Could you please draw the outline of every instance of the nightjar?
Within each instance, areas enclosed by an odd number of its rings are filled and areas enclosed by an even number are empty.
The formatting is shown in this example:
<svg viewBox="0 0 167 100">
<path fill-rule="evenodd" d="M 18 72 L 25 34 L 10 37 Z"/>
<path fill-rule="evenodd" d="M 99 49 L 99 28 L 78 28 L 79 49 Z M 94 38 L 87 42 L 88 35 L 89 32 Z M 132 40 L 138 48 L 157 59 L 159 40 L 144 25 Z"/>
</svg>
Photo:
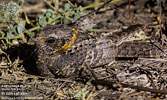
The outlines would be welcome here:
<svg viewBox="0 0 167 100">
<path fill-rule="evenodd" d="M 141 25 L 133 25 L 128 28 L 121 31 L 108 36 L 98 38 L 94 38 L 88 35 L 86 32 L 88 29 L 96 25 L 95 19 L 94 15 L 91 15 L 84 17 L 79 20 L 75 23 L 71 25 L 65 25 L 49 26 L 43 29 L 37 36 L 34 40 L 35 41 L 36 49 L 37 60 L 36 62 L 37 68 L 39 72 L 42 76 L 53 77 L 57 77 L 64 76 L 62 77 L 76 76 L 81 75 L 82 71 L 88 70 L 87 66 L 91 67 L 91 68 L 104 65 L 114 61 L 118 51 L 118 46 L 123 42 L 130 37 L 132 37 L 136 31 L 138 31 L 142 30 L 143 26 Z"/>
</svg>

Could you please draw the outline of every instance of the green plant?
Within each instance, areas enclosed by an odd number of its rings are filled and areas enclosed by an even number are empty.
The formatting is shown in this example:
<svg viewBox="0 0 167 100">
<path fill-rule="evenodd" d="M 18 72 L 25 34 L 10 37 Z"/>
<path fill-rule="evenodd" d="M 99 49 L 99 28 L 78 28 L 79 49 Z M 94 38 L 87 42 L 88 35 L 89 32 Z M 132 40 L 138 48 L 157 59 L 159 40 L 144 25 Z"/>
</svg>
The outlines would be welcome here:
<svg viewBox="0 0 167 100">
<path fill-rule="evenodd" d="M 25 29 L 25 21 L 21 19 L 19 15 L 19 11 L 21 7 L 21 5 L 17 5 L 19 4 L 13 2 L 14 1 L 9 2 L 8 4 L 4 5 L 2 9 L 0 11 L 0 27 L 2 27 L 2 29 L 0 29 L 0 39 L 1 39 L 5 40 L 7 44 L 12 45 L 17 45 L 19 43 L 18 40 L 19 39 L 23 38 L 24 36 L 23 37 L 23 32 Z M 23 40 L 25 40 L 24 38 Z"/>
<path fill-rule="evenodd" d="M 44 14 L 39 17 L 37 25 L 39 25 L 43 27 L 47 25 L 48 24 L 53 24 L 51 25 L 59 23 L 63 24 L 67 24 L 73 22 L 74 22 L 78 19 L 84 15 L 83 9 L 84 8 L 80 6 L 78 7 L 74 7 L 76 8 L 70 7 L 72 6 L 68 3 L 67 2 L 64 6 L 64 9 L 60 8 L 58 9 L 57 13 L 55 13 L 54 9 L 48 9 Z"/>
</svg>

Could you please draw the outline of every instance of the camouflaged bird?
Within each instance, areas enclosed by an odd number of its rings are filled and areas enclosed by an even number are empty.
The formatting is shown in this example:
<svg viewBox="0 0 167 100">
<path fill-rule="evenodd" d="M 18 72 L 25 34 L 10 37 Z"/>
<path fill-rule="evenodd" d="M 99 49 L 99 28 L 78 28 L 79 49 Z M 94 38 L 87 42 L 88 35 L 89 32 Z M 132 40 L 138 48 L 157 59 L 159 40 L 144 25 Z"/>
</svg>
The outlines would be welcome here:
<svg viewBox="0 0 167 100">
<path fill-rule="evenodd" d="M 70 26 L 64 25 L 60 25 L 47 27 L 40 32 L 34 40 L 36 45 L 37 61 L 37 67 L 40 74 L 44 76 L 58 76 L 56 75 L 67 76 L 71 74 L 67 74 L 68 72 L 73 73 L 77 68 L 77 67 L 82 65 L 87 55 L 89 49 L 95 48 L 94 45 L 95 47 L 97 43 L 105 42 L 107 42 L 110 44 L 107 46 L 111 45 L 110 42 L 110 40 L 99 40 L 99 42 L 95 39 L 90 39 L 91 37 L 86 33 L 85 32 L 90 28 L 96 25 L 97 22 L 94 21 L 94 15 L 91 14 L 87 16 L 82 18 L 74 24 Z M 63 49 L 63 46 L 67 48 L 65 50 L 61 50 L 62 47 Z M 54 67 L 54 70 L 50 70 L 53 69 Z M 69 71 L 72 70 L 72 72 Z M 72 39 L 75 38 L 77 39 Z M 72 42 L 73 40 L 73 44 Z M 56 54 L 55 52 L 56 50 Z"/>
<path fill-rule="evenodd" d="M 84 17 L 79 20 L 75 23 L 71 25 L 64 25 L 50 26 L 43 29 L 37 36 L 34 40 L 35 41 L 37 58 L 36 64 L 39 72 L 42 76 L 53 77 L 58 77 L 62 76 L 64 77 L 77 76 L 81 75 L 82 72 L 85 72 L 85 70 L 88 70 L 88 66 L 92 68 L 92 69 L 96 67 L 105 65 L 110 63 L 115 60 L 116 57 L 146 57 L 157 56 L 160 54 L 155 51 L 159 51 L 156 46 L 153 45 L 149 43 L 139 43 L 124 44 L 124 42 L 129 38 L 133 37 L 135 33 L 145 32 L 143 30 L 143 25 L 137 24 L 138 25 L 133 25 L 129 27 L 128 28 L 118 32 L 115 32 L 108 36 L 97 38 L 93 38 L 86 33 L 87 30 L 92 27 L 96 25 L 99 21 L 95 21 L 95 15 L 90 15 L 85 17 Z M 154 49 L 146 49 L 150 47 L 152 48 L 156 48 Z M 143 52 L 147 52 L 145 53 L 143 55 Z M 140 47 L 144 47 L 145 48 L 140 48 Z"/>
</svg>

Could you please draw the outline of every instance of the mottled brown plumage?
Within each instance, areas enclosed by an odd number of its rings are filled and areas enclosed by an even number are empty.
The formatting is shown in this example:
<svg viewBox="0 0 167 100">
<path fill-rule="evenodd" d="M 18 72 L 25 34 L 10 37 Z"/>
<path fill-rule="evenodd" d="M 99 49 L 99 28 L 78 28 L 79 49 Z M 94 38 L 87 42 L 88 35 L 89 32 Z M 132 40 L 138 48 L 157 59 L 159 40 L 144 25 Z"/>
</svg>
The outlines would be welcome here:
<svg viewBox="0 0 167 100">
<path fill-rule="evenodd" d="M 157 47 L 152 44 L 148 42 L 144 42 L 142 43 L 136 42 L 124 43 L 127 39 L 132 37 L 137 33 L 143 32 L 143 26 L 139 24 L 130 26 L 130 27 L 121 31 L 112 33 L 113 34 L 102 37 L 98 38 L 93 38 L 86 33 L 86 30 L 96 25 L 97 22 L 95 22 L 94 17 L 89 15 L 88 17 L 84 17 L 77 21 L 75 24 L 67 26 L 68 25 L 63 25 L 53 26 L 47 27 L 40 32 L 34 40 L 35 40 L 36 46 L 37 62 L 36 62 L 39 73 L 44 76 L 55 77 L 63 76 L 64 77 L 76 76 L 81 75 L 81 72 L 87 72 L 88 68 L 89 67 L 94 68 L 108 64 L 115 60 L 116 57 L 154 57 L 162 53 Z M 69 44 L 72 40 L 72 38 L 75 33 L 72 29 L 74 28 L 78 30 L 78 34 L 77 38 L 72 46 L 66 50 L 62 50 L 58 52 L 54 53 L 53 52 L 60 49 L 65 45 Z"/>
</svg>

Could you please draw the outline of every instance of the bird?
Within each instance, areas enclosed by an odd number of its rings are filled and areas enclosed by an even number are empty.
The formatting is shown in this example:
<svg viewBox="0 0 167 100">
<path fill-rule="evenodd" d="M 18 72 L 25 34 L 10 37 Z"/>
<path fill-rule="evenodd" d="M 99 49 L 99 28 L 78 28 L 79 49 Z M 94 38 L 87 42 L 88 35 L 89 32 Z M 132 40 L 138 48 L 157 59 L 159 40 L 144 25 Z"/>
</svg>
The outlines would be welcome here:
<svg viewBox="0 0 167 100">
<path fill-rule="evenodd" d="M 64 77 L 77 76 L 81 75 L 81 72 L 86 72 L 87 68 L 86 66 L 88 66 L 92 68 L 95 67 L 104 65 L 114 61 L 118 51 L 118 46 L 121 44 L 130 37 L 131 37 L 135 34 L 134 33 L 139 31 L 143 29 L 143 25 L 138 24 L 130 26 L 130 27 L 119 32 L 115 32 L 114 34 L 104 37 L 94 38 L 87 34 L 87 30 L 90 28 L 95 26 L 99 21 L 94 20 L 96 15 L 92 14 L 91 14 L 87 16 L 80 19 L 73 24 L 69 25 L 57 25 L 45 27 L 42 31 L 38 33 L 35 39 L 34 38 L 36 49 L 35 48 L 36 56 L 36 64 L 38 72 L 43 76 L 52 77 Z"/>
<path fill-rule="evenodd" d="M 99 17 L 95 12 L 86 15 L 82 17 L 74 23 L 67 25 L 62 24 L 60 25 L 47 26 L 40 31 L 33 40 L 35 43 L 35 52 L 36 66 L 38 71 L 40 75 L 50 77 L 60 77 L 81 76 L 83 72 L 84 73 L 87 74 L 91 74 L 86 70 L 88 69 L 90 70 L 96 67 L 105 65 L 110 63 L 116 59 L 118 57 L 145 57 L 156 56 L 160 54 L 155 52 L 159 50 L 153 51 L 156 49 L 150 49 L 153 48 L 158 48 L 153 45 L 153 44 L 146 42 L 138 43 L 140 42 L 135 42 L 125 43 L 128 39 L 132 37 L 137 33 L 145 33 L 144 31 L 145 25 L 139 24 L 130 25 L 129 27 L 112 33 L 106 36 L 92 37 L 94 36 L 89 35 L 87 30 L 93 28 L 91 27 L 95 27 L 98 23 L 104 21 L 102 20 L 110 19 L 111 17 L 110 13 L 106 12 L 107 13 Z M 145 52 L 146 52 L 147 50 L 147 54 L 141 54 Z M 151 55 L 150 52 L 154 52 Z"/>
</svg>

